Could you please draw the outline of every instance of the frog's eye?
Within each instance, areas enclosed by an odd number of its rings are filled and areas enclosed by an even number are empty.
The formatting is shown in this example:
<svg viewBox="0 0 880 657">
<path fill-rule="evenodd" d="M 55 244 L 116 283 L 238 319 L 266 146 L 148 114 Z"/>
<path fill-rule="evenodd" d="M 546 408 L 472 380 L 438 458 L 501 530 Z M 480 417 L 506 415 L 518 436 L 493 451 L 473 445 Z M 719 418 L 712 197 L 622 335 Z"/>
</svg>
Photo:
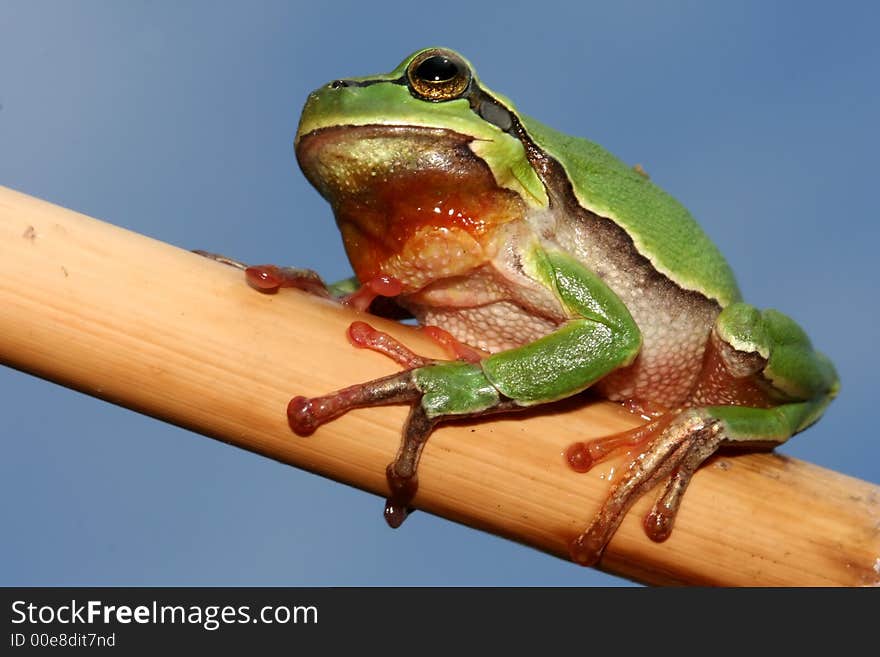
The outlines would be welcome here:
<svg viewBox="0 0 880 657">
<path fill-rule="evenodd" d="M 443 101 L 455 99 L 461 97 L 469 87 L 471 75 L 468 65 L 459 57 L 450 51 L 440 50 L 430 50 L 419 54 L 408 66 L 406 74 L 409 86 L 415 96 L 432 101 Z"/>
</svg>

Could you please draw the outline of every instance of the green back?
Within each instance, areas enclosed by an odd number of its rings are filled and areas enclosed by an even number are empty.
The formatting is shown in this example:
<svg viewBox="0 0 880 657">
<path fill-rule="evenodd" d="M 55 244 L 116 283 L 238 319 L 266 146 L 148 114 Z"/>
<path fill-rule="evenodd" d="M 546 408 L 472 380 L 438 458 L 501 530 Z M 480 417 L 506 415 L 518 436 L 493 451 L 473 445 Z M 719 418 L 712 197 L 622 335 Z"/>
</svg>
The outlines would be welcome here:
<svg viewBox="0 0 880 657">
<path fill-rule="evenodd" d="M 528 117 L 521 117 L 528 133 L 538 146 L 562 164 L 568 173 L 576 196 L 581 206 L 613 221 L 627 231 L 640 254 L 647 258 L 655 268 L 683 288 L 700 292 L 718 301 L 722 307 L 740 299 L 740 293 L 732 271 L 718 249 L 709 239 L 685 207 L 645 177 L 596 144 L 584 139 L 569 136 L 554 130 Z"/>
</svg>

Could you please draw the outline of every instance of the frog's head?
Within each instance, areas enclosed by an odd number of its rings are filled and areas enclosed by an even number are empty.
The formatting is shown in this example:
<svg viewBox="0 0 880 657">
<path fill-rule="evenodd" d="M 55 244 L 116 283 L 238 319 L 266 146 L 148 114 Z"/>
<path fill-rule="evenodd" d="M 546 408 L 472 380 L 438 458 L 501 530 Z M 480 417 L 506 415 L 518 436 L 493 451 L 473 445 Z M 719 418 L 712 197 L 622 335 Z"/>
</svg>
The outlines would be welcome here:
<svg viewBox="0 0 880 657">
<path fill-rule="evenodd" d="M 388 74 L 334 81 L 311 93 L 303 110 L 295 142 L 297 158 L 307 178 L 332 205 L 350 259 L 361 281 L 387 274 L 403 282 L 405 292 L 417 290 L 438 279 L 464 275 L 488 261 L 495 253 L 499 227 L 522 216 L 543 190 L 528 161 L 523 145 L 514 132 L 521 125 L 510 102 L 482 86 L 468 61 L 449 49 L 431 48 L 415 52 Z"/>
</svg>

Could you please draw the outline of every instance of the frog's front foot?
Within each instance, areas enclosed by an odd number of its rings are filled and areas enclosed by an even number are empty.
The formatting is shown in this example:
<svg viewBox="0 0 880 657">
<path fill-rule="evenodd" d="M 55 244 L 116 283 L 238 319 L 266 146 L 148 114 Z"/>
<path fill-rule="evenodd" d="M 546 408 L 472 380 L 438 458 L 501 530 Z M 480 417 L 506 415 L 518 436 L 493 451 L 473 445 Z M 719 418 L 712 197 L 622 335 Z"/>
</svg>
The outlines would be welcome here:
<svg viewBox="0 0 880 657">
<path fill-rule="evenodd" d="M 498 392 L 486 379 L 479 364 L 460 362 L 434 362 L 403 372 L 346 388 L 325 396 L 311 398 L 296 397 L 288 404 L 288 418 L 291 428 L 299 435 L 309 435 L 321 425 L 353 409 L 373 406 L 404 403 L 410 404 L 411 409 L 404 428 L 400 447 L 394 460 L 385 470 L 390 492 L 385 504 L 385 519 L 391 527 L 398 527 L 405 519 L 417 490 L 417 469 L 422 450 L 435 425 L 442 420 L 452 417 L 472 417 L 492 411 L 513 409 L 512 402 L 501 399 Z"/>
<path fill-rule="evenodd" d="M 665 486 L 644 522 L 644 528 L 650 539 L 659 542 L 669 537 L 684 493 L 694 473 L 704 461 L 714 453 L 725 439 L 723 424 L 720 420 L 710 417 L 705 411 L 695 409 L 671 414 L 662 425 L 652 427 L 653 438 L 626 465 L 621 477 L 612 487 L 605 502 L 587 529 L 570 544 L 572 560 L 583 565 L 595 564 L 627 512 L 636 501 L 664 479 Z"/>
<path fill-rule="evenodd" d="M 409 312 L 396 303 L 396 299 L 403 291 L 403 284 L 392 276 L 378 275 L 361 283 L 355 278 L 344 279 L 328 285 L 318 273 L 310 269 L 267 264 L 251 265 L 223 255 L 201 250 L 193 250 L 194 253 L 240 270 L 244 272 L 247 283 L 253 288 L 263 293 L 276 293 L 282 288 L 295 288 L 323 298 L 330 298 L 357 310 L 395 319 L 403 319 L 411 316 Z"/>
<path fill-rule="evenodd" d="M 250 286 L 262 292 L 273 293 L 284 287 L 296 288 L 321 297 L 333 297 L 331 290 L 319 275 L 314 270 L 290 267 L 284 267 L 268 264 L 250 265 L 223 255 L 201 250 L 193 250 L 194 253 L 241 270 L 245 273 L 246 280 Z"/>
<path fill-rule="evenodd" d="M 417 489 L 416 471 L 421 450 L 435 423 L 427 417 L 420 401 L 423 395 L 413 377 L 413 369 L 349 387 L 321 397 L 308 398 L 300 396 L 293 398 L 288 405 L 288 420 L 293 431 L 301 436 L 310 435 L 322 424 L 330 421 L 352 409 L 388 404 L 409 403 L 412 408 L 404 428 L 401 446 L 395 459 L 386 470 L 390 493 L 385 505 L 385 518 L 389 525 L 396 527 L 402 523 Z"/>
<path fill-rule="evenodd" d="M 288 403 L 288 421 L 294 432 L 302 436 L 310 435 L 321 425 L 353 409 L 373 406 L 406 403 L 411 409 L 405 425 L 399 450 L 393 462 L 385 469 L 390 492 L 385 505 L 384 517 L 390 526 L 398 527 L 405 519 L 417 490 L 417 469 L 422 450 L 435 425 L 442 420 L 451 417 L 471 417 L 488 412 L 516 408 L 512 401 L 503 399 L 484 374 L 476 351 L 442 332 L 428 334 L 462 361 L 437 361 L 416 354 L 393 337 L 361 321 L 352 323 L 348 331 L 349 340 L 356 346 L 377 351 L 397 362 L 405 371 L 361 384 L 354 385 L 324 396 L 311 398 L 297 396 Z"/>
</svg>

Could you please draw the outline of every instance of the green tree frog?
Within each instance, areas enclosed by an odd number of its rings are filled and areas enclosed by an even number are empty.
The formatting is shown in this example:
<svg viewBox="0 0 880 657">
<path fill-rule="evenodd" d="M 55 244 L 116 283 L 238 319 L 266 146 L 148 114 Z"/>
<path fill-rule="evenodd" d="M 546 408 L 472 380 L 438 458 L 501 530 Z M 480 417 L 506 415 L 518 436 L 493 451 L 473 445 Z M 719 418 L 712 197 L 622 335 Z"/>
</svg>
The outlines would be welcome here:
<svg viewBox="0 0 880 657">
<path fill-rule="evenodd" d="M 326 287 L 312 271 L 259 266 L 247 270 L 252 284 L 271 290 L 287 284 L 337 296 L 359 289 L 348 299 L 361 307 L 390 300 L 431 330 L 456 356 L 450 361 L 425 360 L 362 322 L 352 326 L 351 340 L 390 355 L 406 368 L 402 372 L 316 398 L 294 397 L 288 408 L 290 424 L 302 436 L 352 408 L 395 403 L 411 405 L 399 451 L 387 470 L 386 520 L 394 527 L 403 522 L 416 490 L 419 455 L 438 422 L 530 407 L 568 397 L 588 388 L 645 416 L 645 424 L 633 431 L 571 446 L 564 456 L 579 471 L 623 448 L 634 454 L 610 489 L 602 508 L 571 543 L 571 558 L 580 564 L 594 564 L 630 506 L 655 486 L 660 493 L 644 524 L 648 535 L 659 542 L 667 537 L 693 472 L 723 444 L 774 447 L 815 422 L 839 390 L 835 369 L 795 322 L 776 310 L 759 310 L 743 302 L 729 265 L 682 205 L 654 184 L 639 167 L 631 168 L 591 141 L 565 135 L 517 112 L 511 101 L 482 84 L 468 60 L 448 49 L 431 48 L 414 53 L 388 74 L 336 80 L 312 92 L 305 105 L 295 140 L 296 157 L 307 178 L 331 205 L 357 279 Z"/>
</svg>

